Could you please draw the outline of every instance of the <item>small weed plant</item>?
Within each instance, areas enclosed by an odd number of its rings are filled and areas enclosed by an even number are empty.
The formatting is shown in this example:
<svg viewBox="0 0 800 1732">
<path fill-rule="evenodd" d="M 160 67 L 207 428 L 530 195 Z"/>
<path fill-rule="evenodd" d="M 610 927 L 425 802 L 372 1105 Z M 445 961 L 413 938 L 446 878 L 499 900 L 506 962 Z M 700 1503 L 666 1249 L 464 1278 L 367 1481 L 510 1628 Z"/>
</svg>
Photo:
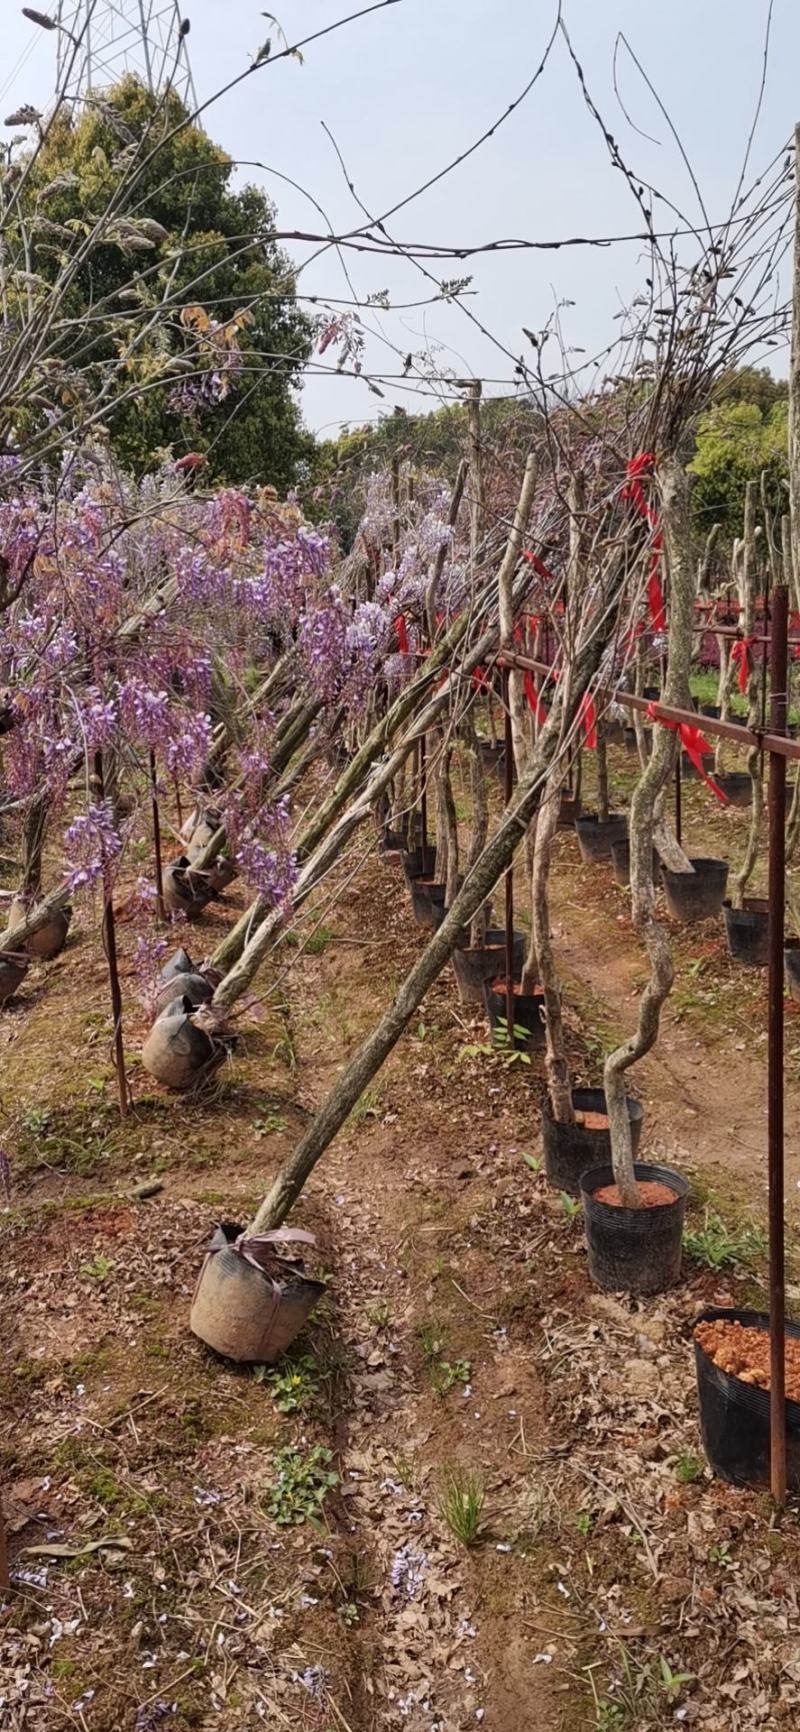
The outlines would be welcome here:
<svg viewBox="0 0 800 1732">
<path fill-rule="evenodd" d="M 80 1265 L 81 1273 L 99 1282 L 105 1281 L 115 1266 L 114 1261 L 103 1254 L 98 1254 L 92 1259 Z"/>
<path fill-rule="evenodd" d="M 445 1395 L 458 1383 L 465 1385 L 469 1384 L 471 1376 L 471 1364 L 466 1358 L 458 1358 L 452 1361 L 443 1357 L 445 1344 L 441 1329 L 434 1323 L 420 1325 L 418 1332 L 418 1338 L 422 1352 L 428 1364 L 432 1384 L 438 1394 Z"/>
<path fill-rule="evenodd" d="M 305 953 L 312 956 L 322 954 L 327 948 L 335 936 L 333 931 L 322 925 L 308 936 L 302 946 Z"/>
<path fill-rule="evenodd" d="M 428 1362 L 437 1359 L 442 1353 L 444 1342 L 440 1328 L 434 1323 L 427 1323 L 419 1326 L 418 1333 L 418 1338 L 423 1355 Z"/>
<path fill-rule="evenodd" d="M 466 1547 L 474 1545 L 478 1539 L 485 1500 L 485 1488 L 482 1478 L 476 1473 L 457 1464 L 448 1468 L 445 1474 L 440 1495 L 440 1511 L 443 1519 L 453 1535 Z"/>
<path fill-rule="evenodd" d="M 671 1717 L 685 1685 L 693 1681 L 694 1674 L 674 1670 L 664 1655 L 637 1657 L 631 1649 L 621 1642 L 617 1643 L 617 1666 L 607 1695 L 599 1697 L 592 1669 L 588 1671 L 593 1699 L 595 1732 L 637 1732 L 638 1727 L 662 1725 L 665 1709 Z"/>
<path fill-rule="evenodd" d="M 714 1271 L 727 1267 L 737 1266 L 751 1268 L 759 1264 L 766 1253 L 766 1238 L 764 1232 L 753 1223 L 747 1223 L 736 1229 L 729 1229 L 718 1213 L 707 1208 L 702 1228 L 687 1229 L 684 1234 L 684 1249 L 695 1262 Z"/>
<path fill-rule="evenodd" d="M 434 1387 L 439 1394 L 444 1395 L 458 1383 L 468 1386 L 471 1376 L 471 1366 L 469 1361 L 462 1357 L 452 1362 L 441 1358 L 433 1368 L 431 1374 Z"/>
<path fill-rule="evenodd" d="M 458 1062 L 478 1057 L 499 1057 L 507 1069 L 519 1064 L 530 1066 L 532 1062 L 531 1055 L 519 1043 L 527 1043 L 530 1038 L 530 1031 L 522 1025 L 513 1025 L 514 1044 L 509 1040 L 507 1019 L 500 1017 L 490 1042 L 467 1044 L 461 1048 L 458 1057 Z"/>
<path fill-rule="evenodd" d="M 295 1446 L 288 1446 L 276 1452 L 274 1459 L 275 1478 L 263 1498 L 264 1511 L 280 1526 L 298 1525 L 307 1521 L 320 1526 L 325 1500 L 329 1491 L 339 1484 L 339 1475 L 332 1467 L 332 1452 L 321 1445 L 314 1445 L 304 1456 Z"/>
<path fill-rule="evenodd" d="M 271 1392 L 277 1409 L 284 1414 L 308 1411 L 317 1393 L 318 1368 L 314 1359 L 307 1354 L 280 1368 L 257 1366 L 254 1373 L 254 1381 L 267 1384 Z"/>
<path fill-rule="evenodd" d="M 288 1121 L 284 1114 L 277 1110 L 273 1110 L 254 1120 L 253 1128 L 259 1137 L 282 1132 L 287 1129 Z"/>
</svg>

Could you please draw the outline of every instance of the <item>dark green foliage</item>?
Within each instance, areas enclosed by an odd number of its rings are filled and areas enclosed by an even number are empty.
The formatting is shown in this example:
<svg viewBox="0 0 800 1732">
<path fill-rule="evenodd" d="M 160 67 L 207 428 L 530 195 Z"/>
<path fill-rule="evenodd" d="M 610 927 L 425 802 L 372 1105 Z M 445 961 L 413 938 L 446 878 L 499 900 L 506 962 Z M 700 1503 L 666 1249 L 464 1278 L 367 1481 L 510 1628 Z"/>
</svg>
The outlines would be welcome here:
<svg viewBox="0 0 800 1732">
<path fill-rule="evenodd" d="M 313 442 L 303 428 L 293 392 L 311 348 L 311 325 L 297 307 L 291 262 L 274 242 L 274 208 L 261 190 L 252 186 L 232 189 L 233 163 L 196 124 L 179 127 L 186 114 L 174 93 L 158 103 L 136 79 L 128 77 L 74 121 L 67 115 L 57 121 L 35 161 L 26 200 L 26 217 L 33 226 L 33 269 L 48 282 L 108 208 L 109 198 L 122 185 L 123 226 L 143 222 L 144 231 L 129 241 L 113 230 L 109 242 L 95 245 L 69 291 L 61 352 L 72 367 L 101 366 L 116 355 L 124 357 L 106 422 L 121 462 L 140 473 L 166 448 L 177 457 L 190 450 L 208 453 L 207 480 L 270 482 L 281 492 L 293 481 L 298 459 L 310 452 Z M 226 398 L 190 414 L 175 402 L 176 372 L 164 377 L 170 359 L 188 347 L 180 319 L 181 309 L 195 305 L 223 324 L 243 310 L 252 316 L 240 330 L 241 370 Z M 143 337 L 144 326 L 158 307 L 151 331 Z M 74 324 L 84 314 L 92 323 Z"/>
<path fill-rule="evenodd" d="M 742 532 L 746 483 L 766 472 L 768 497 L 772 509 L 778 516 L 788 509 L 787 481 L 788 477 L 788 404 L 780 401 L 764 414 L 755 403 L 730 403 L 713 408 L 700 419 L 695 452 L 690 468 L 696 478 L 691 501 L 693 520 L 698 533 L 705 533 L 715 521 L 721 523 L 724 540 L 729 543 Z"/>
<path fill-rule="evenodd" d="M 308 491 L 304 491 L 304 503 L 318 520 L 335 516 L 345 546 L 351 545 L 363 508 L 365 487 L 371 473 L 386 469 L 396 453 L 413 474 L 416 470 L 441 475 L 443 482 L 452 484 L 467 447 L 467 410 L 463 402 L 456 401 L 426 414 L 411 415 L 399 408 L 382 416 L 377 422 L 342 431 L 338 438 L 318 442 L 308 470 Z M 485 474 L 489 499 L 505 503 L 501 497 L 509 481 L 514 489 L 533 435 L 542 422 L 537 410 L 525 399 L 484 399 L 481 416 Z"/>
</svg>

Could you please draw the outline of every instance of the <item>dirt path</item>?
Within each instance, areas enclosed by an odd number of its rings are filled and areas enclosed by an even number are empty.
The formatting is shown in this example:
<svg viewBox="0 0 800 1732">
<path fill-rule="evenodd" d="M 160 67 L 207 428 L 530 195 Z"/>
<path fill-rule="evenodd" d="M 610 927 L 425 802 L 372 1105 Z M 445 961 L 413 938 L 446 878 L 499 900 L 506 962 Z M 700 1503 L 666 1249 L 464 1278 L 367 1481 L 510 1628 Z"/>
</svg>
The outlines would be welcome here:
<svg viewBox="0 0 800 1732">
<path fill-rule="evenodd" d="M 175 1102 L 136 1079 L 137 1110 L 122 1132 L 114 1119 L 99 975 L 87 995 L 85 959 L 77 942 L 18 1006 L 9 1056 L 19 1096 L 14 1205 L 4 1221 L 2 1467 L 17 1585 L 0 1627 L 0 1684 L 13 1732 L 249 1731 L 264 1724 L 320 1732 L 660 1732 L 683 1720 L 727 1732 L 778 1732 L 800 1712 L 800 1545 L 793 1517 L 777 1533 L 761 1497 L 716 1485 L 701 1465 L 689 1334 L 692 1317 L 731 1278 L 692 1270 L 674 1294 L 642 1306 L 591 1291 L 579 1222 L 536 1174 L 541 1075 L 482 1054 L 483 1029 L 460 1009 L 448 970 L 306 1189 L 296 1219 L 315 1231 L 331 1291 L 291 1359 L 261 1380 L 205 1354 L 186 1330 L 192 1284 L 214 1219 L 247 1218 L 272 1171 L 422 944 L 396 871 L 376 858 L 344 895 L 319 955 L 297 953 L 275 999 L 249 1007 L 238 1056 L 210 1102 Z M 623 1017 L 637 964 L 633 940 L 609 902 L 601 929 L 565 838 L 558 907 L 577 1051 L 594 1014 Z M 665 1067 L 654 1059 L 643 1080 L 656 1135 L 676 1154 L 670 1088 L 687 1091 L 710 1049 L 686 1021 L 669 1028 Z M 71 1008 L 69 1097 L 45 1056 Z M 114 1194 L 155 1169 L 165 1188 L 151 1203 L 135 1204 Z M 473 1546 L 454 1531 L 468 1494 L 478 1503 Z M 25 1075 L 25 1018 L 41 1068 Z M 79 1556 L 27 1552 L 49 1542 Z"/>
<path fill-rule="evenodd" d="M 643 1148 L 676 1165 L 711 1176 L 724 1194 L 731 1178 L 745 1185 L 760 1213 L 766 1197 L 766 1006 L 764 973 L 741 968 L 729 960 L 721 920 L 694 929 L 672 926 L 677 981 L 664 1013 L 658 1045 L 632 1072 L 635 1089 L 647 1105 Z M 573 836 L 559 838 L 559 860 L 553 875 L 553 933 L 568 998 L 581 1007 L 589 1036 L 594 1015 L 606 1043 L 635 1027 L 638 997 L 646 971 L 646 960 L 630 924 L 628 895 L 615 885 L 610 868 L 582 866 Z M 800 1177 L 800 1095 L 796 1071 L 794 1006 L 787 1000 L 787 1061 L 785 1094 L 787 1202 L 795 1214 Z"/>
</svg>

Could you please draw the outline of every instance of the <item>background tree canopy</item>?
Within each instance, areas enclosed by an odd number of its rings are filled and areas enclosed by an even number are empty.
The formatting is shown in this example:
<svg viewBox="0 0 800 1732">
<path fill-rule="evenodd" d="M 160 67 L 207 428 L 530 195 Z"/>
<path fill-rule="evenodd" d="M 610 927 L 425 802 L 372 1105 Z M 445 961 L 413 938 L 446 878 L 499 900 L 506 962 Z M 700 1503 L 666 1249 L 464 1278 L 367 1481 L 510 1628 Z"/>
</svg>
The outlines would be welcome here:
<svg viewBox="0 0 800 1732">
<path fill-rule="evenodd" d="M 788 510 L 788 390 L 785 381 L 776 380 L 764 369 L 749 368 L 732 375 L 718 389 L 715 403 L 699 420 L 690 472 L 696 477 L 691 496 L 692 519 L 698 534 L 704 536 L 715 522 L 721 523 L 723 540 L 729 545 L 742 532 L 746 483 L 766 472 L 767 498 L 777 516 Z"/>
<path fill-rule="evenodd" d="M 174 132 L 187 113 L 173 93 L 158 101 L 132 76 L 83 110 L 75 124 L 67 114 L 59 118 L 31 165 L 23 206 L 33 272 L 51 282 L 64 257 L 105 213 L 114 190 L 137 173 L 134 197 L 124 203 L 124 219 L 110 229 L 108 244 L 97 245 L 69 291 L 68 316 L 85 319 L 81 365 L 89 368 L 112 352 L 130 353 L 106 422 L 120 461 L 137 473 L 152 465 L 153 454 L 166 447 L 177 457 L 189 450 L 207 453 L 209 480 L 270 482 L 282 491 L 293 482 L 299 458 L 309 453 L 313 442 L 304 429 L 294 391 L 311 348 L 312 325 L 297 306 L 291 262 L 274 241 L 274 207 L 254 185 L 232 190 L 233 163 L 194 123 Z M 182 383 L 174 359 L 182 351 L 180 311 L 196 305 L 221 326 L 243 311 L 249 316 L 237 331 L 241 360 L 229 392 L 194 391 L 191 364 Z M 68 359 L 75 366 L 74 334 Z"/>
<path fill-rule="evenodd" d="M 765 368 L 746 367 L 732 372 L 718 382 L 711 408 L 698 419 L 690 471 L 695 478 L 691 498 L 692 521 L 699 540 L 704 538 L 713 523 L 721 523 L 722 543 L 728 549 L 742 530 L 746 482 L 766 472 L 768 501 L 778 517 L 788 508 L 788 386 Z M 467 446 L 467 409 L 458 401 L 423 415 L 410 415 L 399 409 L 382 416 L 375 423 L 344 430 L 338 438 L 317 443 L 306 473 L 313 486 L 313 514 L 336 516 L 347 545 L 355 530 L 367 477 L 399 455 L 413 467 L 421 464 L 451 482 Z M 496 494 L 500 474 L 506 469 L 515 475 L 542 422 L 538 410 L 521 396 L 516 399 L 485 399 L 480 410 L 485 464 Z M 600 406 L 603 416 L 609 413 L 605 399 Z M 586 403 L 587 418 L 593 414 L 592 403 Z"/>
</svg>

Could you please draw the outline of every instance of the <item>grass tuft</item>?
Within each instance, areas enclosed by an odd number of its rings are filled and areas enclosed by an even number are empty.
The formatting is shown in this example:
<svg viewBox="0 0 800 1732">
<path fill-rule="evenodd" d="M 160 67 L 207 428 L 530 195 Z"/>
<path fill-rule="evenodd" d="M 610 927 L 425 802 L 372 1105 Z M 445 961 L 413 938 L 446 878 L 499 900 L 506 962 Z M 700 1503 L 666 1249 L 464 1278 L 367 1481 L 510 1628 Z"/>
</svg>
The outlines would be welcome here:
<svg viewBox="0 0 800 1732">
<path fill-rule="evenodd" d="M 440 1497 L 440 1512 L 452 1534 L 466 1547 L 472 1547 L 478 1540 L 485 1500 L 485 1487 L 480 1475 L 455 1463 L 445 1471 Z"/>
</svg>

